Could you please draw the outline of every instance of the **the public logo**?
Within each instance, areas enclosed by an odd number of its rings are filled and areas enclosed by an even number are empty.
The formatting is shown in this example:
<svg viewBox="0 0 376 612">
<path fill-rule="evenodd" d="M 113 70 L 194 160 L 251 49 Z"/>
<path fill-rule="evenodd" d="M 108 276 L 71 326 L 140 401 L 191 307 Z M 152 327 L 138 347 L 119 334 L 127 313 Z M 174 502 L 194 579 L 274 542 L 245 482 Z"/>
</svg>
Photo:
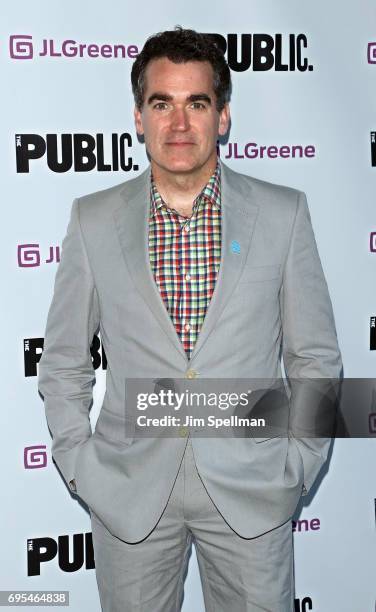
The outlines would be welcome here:
<svg viewBox="0 0 376 612">
<path fill-rule="evenodd" d="M 371 134 L 371 159 L 372 167 L 376 167 L 376 131 L 372 131 Z"/>
<path fill-rule="evenodd" d="M 376 316 L 372 316 L 370 319 L 370 350 L 376 350 Z"/>
<path fill-rule="evenodd" d="M 95 170 L 99 172 L 128 171 L 137 171 L 139 167 L 130 155 L 133 144 L 131 133 L 124 133 L 120 134 L 114 133 L 105 137 L 104 133 L 98 133 L 94 136 L 85 133 L 67 134 L 50 133 L 45 135 L 35 134 L 15 134 L 16 169 L 17 173 L 30 173 L 31 165 L 37 163 L 36 160 L 45 159 L 47 166 L 52 172 L 63 173 L 70 171 L 79 172 L 89 172 Z"/>
<path fill-rule="evenodd" d="M 307 37 L 304 33 L 286 35 L 281 33 L 271 34 L 247 33 L 243 34 L 229 33 L 225 36 L 217 33 L 207 33 L 217 44 L 226 56 L 230 69 L 236 72 L 244 72 L 248 70 L 260 72 L 273 70 L 277 72 L 296 71 L 300 72 L 313 71 L 313 66 L 306 56 L 308 45 Z"/>
<path fill-rule="evenodd" d="M 236 254 L 240 254 L 240 250 L 241 250 L 239 242 L 235 240 L 232 240 L 231 243 L 231 251 Z"/>
<path fill-rule="evenodd" d="M 300 598 L 296 598 L 294 601 L 294 612 L 309 612 L 313 611 L 313 602 L 311 597 L 307 597 Z"/>
<path fill-rule="evenodd" d="M 27 540 L 27 576 L 40 576 L 42 572 L 42 568 L 51 562 L 57 561 L 58 566 L 61 571 L 69 573 L 76 572 L 82 569 L 90 570 L 95 568 L 94 552 L 91 532 L 85 533 L 76 533 L 72 536 L 66 535 L 62 535 L 55 539 L 51 537 L 45 537 L 31 538 Z"/>
<path fill-rule="evenodd" d="M 38 375 L 38 364 L 41 358 L 43 350 L 44 342 L 44 338 L 28 338 L 23 340 L 24 350 L 24 377 L 34 377 Z M 103 370 L 107 370 L 107 359 L 103 345 L 97 335 L 94 335 L 90 348 L 93 368 L 96 370 L 101 366 Z"/>
</svg>

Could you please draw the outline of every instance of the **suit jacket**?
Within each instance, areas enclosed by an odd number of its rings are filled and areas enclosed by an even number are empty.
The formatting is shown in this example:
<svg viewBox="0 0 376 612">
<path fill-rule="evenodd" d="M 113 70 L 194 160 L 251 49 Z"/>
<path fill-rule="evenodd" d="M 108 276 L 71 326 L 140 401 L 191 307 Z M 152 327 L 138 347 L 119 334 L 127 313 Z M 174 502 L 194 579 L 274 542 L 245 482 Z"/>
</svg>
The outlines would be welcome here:
<svg viewBox="0 0 376 612">
<path fill-rule="evenodd" d="M 133 412 L 126 403 L 125 378 L 274 378 L 282 376 L 281 356 L 288 378 L 338 378 L 342 367 L 330 297 L 320 261 L 304 193 L 234 172 L 221 161 L 222 243 L 221 262 L 214 293 L 190 360 L 188 359 L 153 278 L 148 256 L 148 227 L 150 166 L 140 175 L 119 185 L 75 199 L 55 280 L 54 292 L 47 320 L 43 352 L 39 365 L 39 389 L 44 398 L 47 421 L 53 436 L 52 454 L 67 484 L 75 478 L 78 494 L 115 536 L 129 542 L 139 541 L 151 532 L 166 505 L 184 453 L 187 438 L 135 438 Z M 295 438 L 293 428 L 288 437 L 208 438 L 193 437 L 192 442 L 198 471 L 211 498 L 230 526 L 243 537 L 255 537 L 287 521 L 294 512 L 301 495 L 308 492 L 327 456 L 330 438 Z M 94 333 L 99 331 L 107 358 L 106 394 L 93 435 L 89 419 L 94 375 L 90 348 Z M 305 412 L 305 403 L 297 397 L 291 406 L 292 422 Z M 232 240 L 241 246 L 234 250 Z"/>
</svg>

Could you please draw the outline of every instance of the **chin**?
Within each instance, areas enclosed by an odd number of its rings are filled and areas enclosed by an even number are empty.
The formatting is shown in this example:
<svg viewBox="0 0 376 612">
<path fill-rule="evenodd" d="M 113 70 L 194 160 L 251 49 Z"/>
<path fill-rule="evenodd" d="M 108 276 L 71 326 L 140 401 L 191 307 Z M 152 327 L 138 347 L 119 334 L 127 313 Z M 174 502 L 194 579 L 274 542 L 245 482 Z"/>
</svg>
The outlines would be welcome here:
<svg viewBox="0 0 376 612">
<path fill-rule="evenodd" d="M 165 169 L 170 172 L 189 172 L 193 171 L 201 166 L 197 161 L 187 160 L 167 160 L 162 162 L 158 164 Z"/>
</svg>

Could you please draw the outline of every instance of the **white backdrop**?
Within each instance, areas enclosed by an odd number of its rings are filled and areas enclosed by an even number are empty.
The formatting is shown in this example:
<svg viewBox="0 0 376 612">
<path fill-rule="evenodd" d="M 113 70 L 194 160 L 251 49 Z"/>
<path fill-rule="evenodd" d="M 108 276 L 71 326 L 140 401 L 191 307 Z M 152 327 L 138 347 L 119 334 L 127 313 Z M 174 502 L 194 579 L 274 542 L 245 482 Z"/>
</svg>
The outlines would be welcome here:
<svg viewBox="0 0 376 612">
<path fill-rule="evenodd" d="M 57 263 L 55 253 L 65 233 L 73 198 L 131 179 L 137 171 L 98 170 L 98 157 L 92 170 L 56 172 L 53 165 L 53 137 L 57 137 L 59 163 L 69 161 L 70 145 L 61 148 L 61 134 L 103 135 L 105 163 L 112 165 L 111 134 L 130 134 L 133 146 L 125 152 L 142 171 L 148 164 L 143 145 L 137 142 L 132 116 L 133 106 L 130 83 L 132 59 L 148 35 L 178 24 L 205 32 L 238 35 L 239 54 L 241 34 L 282 35 L 282 63 L 290 63 L 289 34 L 305 35 L 308 43 L 302 54 L 313 70 L 297 70 L 233 71 L 232 126 L 229 142 L 237 145 L 238 156 L 246 150 L 251 157 L 225 159 L 229 145 L 221 145 L 221 156 L 233 169 L 267 180 L 306 191 L 315 233 L 332 300 L 346 377 L 374 377 L 376 353 L 370 350 L 370 318 L 376 315 L 375 271 L 376 253 L 370 250 L 370 233 L 375 230 L 375 168 L 371 166 L 370 131 L 376 130 L 375 101 L 376 54 L 368 44 L 376 41 L 376 4 L 370 0 L 318 0 L 306 4 L 298 0 L 246 0 L 231 2 L 161 0 L 151 6 L 125 0 L 21 1 L 1 4 L 0 51 L 2 82 L 1 162 L 3 191 L 1 276 L 3 280 L 3 408 L 1 412 L 2 498 L 0 590 L 69 590 L 71 612 L 100 610 L 94 571 L 80 545 L 91 530 L 88 512 L 68 491 L 52 462 L 50 452 L 51 441 L 37 387 L 37 367 Z M 297 612 L 372 612 L 375 605 L 375 441 L 365 440 L 336 440 L 328 470 L 323 474 L 317 494 L 304 498 L 296 513 L 297 529 L 294 534 Z M 193 551 L 185 591 L 184 612 L 204 611 L 196 559 Z M 94 426 L 105 387 L 105 370 L 98 366 L 92 422 Z M 99 58 L 95 47 L 83 49 L 83 57 L 72 55 L 78 44 L 107 45 Z M 308 148 L 308 156 L 289 157 L 287 148 L 296 145 Z M 251 158 L 256 146 L 274 147 L 268 157 Z M 30 159 L 28 172 L 22 172 L 22 162 L 35 145 L 38 158 Z M 125 45 L 131 57 L 114 57 L 115 45 Z M 44 41 L 52 40 L 55 56 L 43 54 Z M 51 135 L 47 153 L 42 154 L 47 133 Z M 38 566 L 36 553 L 47 553 Z M 78 564 L 66 571 L 68 562 Z M 33 135 L 28 146 L 26 134 Z"/>
</svg>

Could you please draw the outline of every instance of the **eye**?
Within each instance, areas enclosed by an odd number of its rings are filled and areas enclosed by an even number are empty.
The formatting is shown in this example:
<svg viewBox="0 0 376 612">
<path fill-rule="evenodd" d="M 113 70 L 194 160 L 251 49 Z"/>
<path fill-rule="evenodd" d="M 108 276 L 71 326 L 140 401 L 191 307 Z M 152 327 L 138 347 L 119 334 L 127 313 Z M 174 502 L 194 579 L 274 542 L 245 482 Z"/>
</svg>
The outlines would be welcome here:
<svg viewBox="0 0 376 612">
<path fill-rule="evenodd" d="M 153 108 L 159 110 L 164 110 L 168 107 L 167 106 L 166 102 L 159 102 L 154 105 Z"/>
<path fill-rule="evenodd" d="M 205 109 L 205 105 L 203 103 L 195 101 L 196 102 L 192 102 L 192 107 L 199 110 L 204 109 Z"/>
</svg>

